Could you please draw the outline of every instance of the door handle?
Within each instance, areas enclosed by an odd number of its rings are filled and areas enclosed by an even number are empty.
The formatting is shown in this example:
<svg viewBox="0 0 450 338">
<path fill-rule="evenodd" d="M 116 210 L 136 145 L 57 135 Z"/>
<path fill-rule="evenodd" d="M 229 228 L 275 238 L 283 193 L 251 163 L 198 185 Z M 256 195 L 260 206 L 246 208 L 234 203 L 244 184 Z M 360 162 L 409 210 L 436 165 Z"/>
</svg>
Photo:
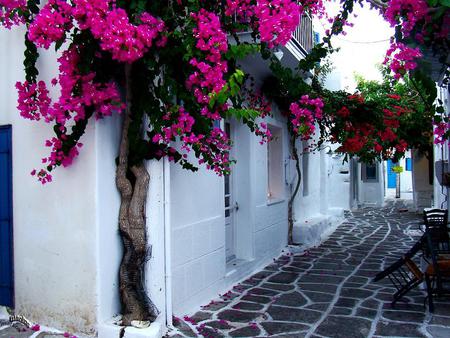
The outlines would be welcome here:
<svg viewBox="0 0 450 338">
<path fill-rule="evenodd" d="M 235 211 L 238 211 L 239 210 L 239 206 L 237 202 L 235 202 L 235 206 L 234 207 Z"/>
</svg>

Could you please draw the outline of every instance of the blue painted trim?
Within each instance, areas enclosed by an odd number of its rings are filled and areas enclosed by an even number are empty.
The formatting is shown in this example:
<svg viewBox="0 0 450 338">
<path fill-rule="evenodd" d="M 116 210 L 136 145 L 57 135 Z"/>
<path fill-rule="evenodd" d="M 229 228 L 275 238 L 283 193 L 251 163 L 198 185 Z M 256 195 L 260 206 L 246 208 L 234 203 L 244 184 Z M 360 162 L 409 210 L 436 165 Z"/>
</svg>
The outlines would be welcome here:
<svg viewBox="0 0 450 338">
<path fill-rule="evenodd" d="M 405 170 L 408 171 L 412 171 L 412 165 L 411 158 L 406 158 L 405 165 Z"/>
<path fill-rule="evenodd" d="M 9 261 L 8 271 L 7 272 L 8 276 L 9 288 L 5 288 L 0 294 L 0 305 L 5 305 L 10 307 L 14 307 L 14 284 L 13 245 L 13 212 L 12 169 L 12 125 L 5 125 L 0 127 L 0 134 L 6 135 L 7 162 L 7 170 L 9 171 L 6 180 L 7 188 L 7 192 L 9 199 L 9 208 L 7 217 L 8 221 L 9 232 L 9 238 L 5 240 L 9 240 L 9 254 L 7 257 Z"/>
<path fill-rule="evenodd" d="M 388 188 L 396 188 L 396 173 L 392 171 L 392 168 L 394 165 L 391 160 L 388 160 L 387 162 L 387 166 L 388 184 Z"/>
</svg>

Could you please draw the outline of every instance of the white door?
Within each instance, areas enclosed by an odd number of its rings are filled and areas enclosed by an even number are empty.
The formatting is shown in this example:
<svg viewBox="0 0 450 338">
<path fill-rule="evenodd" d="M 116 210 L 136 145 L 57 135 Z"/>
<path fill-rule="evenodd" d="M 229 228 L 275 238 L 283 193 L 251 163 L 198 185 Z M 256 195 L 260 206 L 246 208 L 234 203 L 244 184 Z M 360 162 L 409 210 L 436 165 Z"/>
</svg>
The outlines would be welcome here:
<svg viewBox="0 0 450 338">
<path fill-rule="evenodd" d="M 235 248 L 236 246 L 234 216 L 236 210 L 237 210 L 235 201 L 234 201 L 232 192 L 233 188 L 232 175 L 224 175 L 224 201 L 225 223 L 226 257 L 227 262 L 231 261 L 236 258 L 236 252 Z M 229 122 L 225 122 L 225 131 L 228 136 L 232 139 L 232 134 L 231 125 Z"/>
</svg>

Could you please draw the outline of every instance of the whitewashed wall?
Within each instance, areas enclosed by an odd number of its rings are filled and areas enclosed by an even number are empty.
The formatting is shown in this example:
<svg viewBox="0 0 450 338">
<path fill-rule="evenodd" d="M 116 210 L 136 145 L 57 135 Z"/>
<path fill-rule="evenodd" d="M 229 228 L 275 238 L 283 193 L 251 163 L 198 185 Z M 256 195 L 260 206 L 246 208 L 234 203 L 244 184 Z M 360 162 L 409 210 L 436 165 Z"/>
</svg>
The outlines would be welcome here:
<svg viewBox="0 0 450 338">
<path fill-rule="evenodd" d="M 372 205 L 381 206 L 384 204 L 385 188 L 385 175 L 383 167 L 383 163 L 377 162 L 376 166 L 377 174 L 377 181 L 363 181 L 361 171 L 364 164 L 358 163 L 358 175 L 359 179 L 358 194 L 358 203 L 361 205 Z"/>
<path fill-rule="evenodd" d="M 79 158 L 70 169 L 55 171 L 53 183 L 42 186 L 29 174 L 32 169 L 41 165 L 41 158 L 47 155 L 48 148 L 44 147 L 45 139 L 52 134 L 49 127 L 22 119 L 16 109 L 16 94 L 14 86 L 15 82 L 24 79 L 22 61 L 23 49 L 22 44 L 24 33 L 20 30 L 7 31 L 0 30 L 0 39 L 2 46 L 8 46 L 0 51 L 0 70 L 2 74 L 0 94 L 0 124 L 12 124 L 13 140 L 13 156 L 14 264 L 15 304 L 16 312 L 43 324 L 60 327 L 74 331 L 91 332 L 95 331 L 97 301 L 96 296 L 97 272 L 96 193 L 96 155 L 94 131 L 91 127 L 83 139 L 84 148 Z M 54 58 L 44 55 L 41 65 L 45 66 L 44 78 L 55 70 Z"/>
<path fill-rule="evenodd" d="M 200 306 L 232 286 L 236 281 L 259 269 L 278 255 L 287 242 L 287 194 L 277 202 L 269 205 L 267 199 L 267 145 L 259 145 L 259 138 L 250 133 L 247 127 L 232 122 L 235 138 L 234 149 L 232 155 L 237 161 L 233 168 L 234 196 L 240 207 L 235 215 L 236 229 L 236 256 L 240 266 L 227 266 L 225 252 L 224 187 L 224 179 L 203 168 L 194 173 L 181 169 L 177 164 L 171 166 L 171 206 L 173 298 L 173 313 L 180 315 L 195 311 Z M 287 133 L 285 128 L 283 132 L 284 146 L 283 158 L 287 158 Z M 267 121 L 284 128 L 284 121 L 280 118 Z"/>
<path fill-rule="evenodd" d="M 194 173 L 184 170 L 176 164 L 171 166 L 170 175 L 171 216 L 172 256 L 171 260 L 173 281 L 173 312 L 187 312 L 193 307 L 201 305 L 200 301 L 205 300 L 217 290 L 210 291 L 225 275 L 225 244 L 223 180 L 211 172 L 203 168 Z"/>
<path fill-rule="evenodd" d="M 412 155 L 413 167 L 413 187 L 414 205 L 417 210 L 421 210 L 425 208 L 429 207 L 433 205 L 433 185 L 429 181 L 429 161 L 425 156 L 420 154 L 415 150 Z"/>
</svg>

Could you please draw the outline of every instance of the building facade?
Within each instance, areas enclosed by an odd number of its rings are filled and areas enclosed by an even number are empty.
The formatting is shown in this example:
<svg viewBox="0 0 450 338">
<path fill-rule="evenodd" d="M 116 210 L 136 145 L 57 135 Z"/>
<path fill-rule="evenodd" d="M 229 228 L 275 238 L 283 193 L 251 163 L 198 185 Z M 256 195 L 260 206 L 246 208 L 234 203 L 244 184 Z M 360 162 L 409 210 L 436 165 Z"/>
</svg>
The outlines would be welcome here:
<svg viewBox="0 0 450 338">
<path fill-rule="evenodd" d="M 119 328 L 113 324 L 113 319 L 120 311 L 118 288 L 118 271 L 122 250 L 117 225 L 120 200 L 115 185 L 115 164 L 120 136 L 121 116 L 114 116 L 91 124 L 83 138 L 84 148 L 71 168 L 55 172 L 53 183 L 42 186 L 29 174 L 45 155 L 44 142 L 50 131 L 46 127 L 21 119 L 16 108 L 15 82 L 23 79 L 22 64 L 24 30 L 16 28 L 8 32 L 0 31 L 0 39 L 6 48 L 0 49 L 0 70 L 3 75 L 0 85 L 0 147 L 2 220 L 0 242 L 2 246 L 0 302 L 36 322 L 89 336 L 97 335 L 103 338 L 120 337 Z M 147 223 L 151 256 L 146 267 L 146 291 L 161 313 L 157 321 L 146 330 L 126 329 L 125 337 L 146 336 L 161 336 L 175 315 L 189 314 L 242 279 L 271 262 L 287 246 L 287 205 L 296 176 L 288 144 L 287 122 L 274 105 L 273 116 L 266 121 L 274 137 L 272 143 L 260 145 L 259 138 L 235 120 L 223 121 L 222 126 L 230 135 L 234 144 L 232 155 L 237 161 L 231 176 L 219 177 L 203 168 L 196 173 L 188 172 L 165 160 L 147 162 L 147 168 L 151 176 L 147 206 Z M 295 223 L 294 240 L 307 246 L 316 243 L 343 219 L 343 210 L 350 207 L 350 171 L 329 147 L 316 153 L 301 153 L 302 185 L 294 206 Z M 313 44 L 312 22 L 294 37 L 279 53 L 282 62 L 293 67 Z M 242 61 L 242 66 L 254 76 L 258 87 L 271 70 L 260 56 L 252 56 Z M 57 73 L 56 54 L 43 50 L 40 62 L 41 78 L 48 81 Z M 348 203 L 335 193 L 338 186 L 348 197 Z M 304 149 L 302 142 L 298 140 L 298 149 Z M 308 25 L 306 18 L 301 25 Z"/>
</svg>

